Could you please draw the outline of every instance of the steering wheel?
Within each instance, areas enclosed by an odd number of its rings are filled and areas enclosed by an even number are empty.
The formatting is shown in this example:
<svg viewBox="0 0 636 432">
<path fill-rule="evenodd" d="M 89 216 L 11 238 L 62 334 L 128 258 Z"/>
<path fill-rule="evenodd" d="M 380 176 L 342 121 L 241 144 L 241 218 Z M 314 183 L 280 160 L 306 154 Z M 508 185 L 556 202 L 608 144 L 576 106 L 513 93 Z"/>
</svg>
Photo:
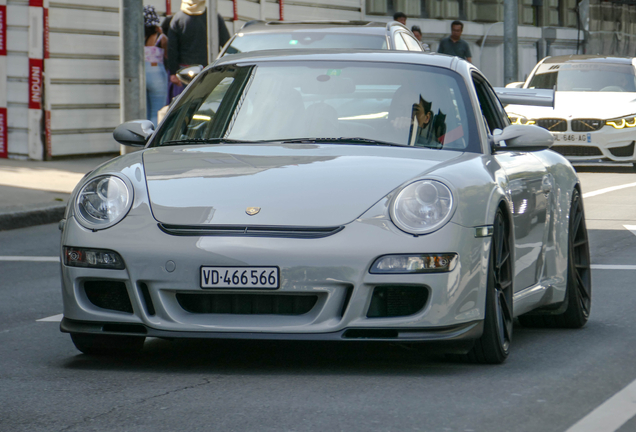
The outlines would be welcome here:
<svg viewBox="0 0 636 432">
<path fill-rule="evenodd" d="M 624 91 L 622 87 L 615 85 L 612 85 L 604 87 L 599 91 L 606 92 L 622 92 Z"/>
</svg>

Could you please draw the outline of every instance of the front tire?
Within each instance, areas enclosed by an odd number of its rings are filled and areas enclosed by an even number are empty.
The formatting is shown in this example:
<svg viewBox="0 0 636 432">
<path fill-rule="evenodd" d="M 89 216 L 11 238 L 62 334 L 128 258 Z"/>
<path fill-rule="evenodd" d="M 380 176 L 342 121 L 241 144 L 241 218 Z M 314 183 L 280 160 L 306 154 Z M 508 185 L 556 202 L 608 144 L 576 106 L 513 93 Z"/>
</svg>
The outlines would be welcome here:
<svg viewBox="0 0 636 432">
<path fill-rule="evenodd" d="M 579 191 L 575 189 L 572 198 L 569 221 L 567 285 L 565 300 L 555 312 L 549 310 L 533 312 L 519 317 L 520 323 L 527 327 L 558 328 L 581 328 L 587 323 L 591 310 L 592 292 L 589 245 L 582 198 Z"/>
<path fill-rule="evenodd" d="M 128 355 L 138 353 L 143 347 L 145 337 L 141 336 L 123 336 L 111 335 L 71 333 L 71 338 L 76 348 L 83 353 L 89 355 L 103 356 L 110 355 Z"/>
<path fill-rule="evenodd" d="M 499 209 L 495 217 L 490 253 L 486 299 L 486 305 L 483 335 L 476 342 L 467 355 L 469 360 L 475 363 L 490 364 L 499 364 L 504 362 L 509 354 L 513 331 L 512 274 L 512 258 L 510 252 L 510 243 L 509 228 L 506 222 L 503 211 Z"/>
</svg>

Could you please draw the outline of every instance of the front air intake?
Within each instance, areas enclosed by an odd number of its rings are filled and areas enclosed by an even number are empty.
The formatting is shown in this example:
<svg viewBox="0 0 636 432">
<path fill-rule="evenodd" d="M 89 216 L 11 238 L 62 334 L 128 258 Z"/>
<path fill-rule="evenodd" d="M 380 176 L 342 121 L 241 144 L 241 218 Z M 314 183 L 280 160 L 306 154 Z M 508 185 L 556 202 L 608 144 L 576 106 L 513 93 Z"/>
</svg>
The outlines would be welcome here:
<svg viewBox="0 0 636 432">
<path fill-rule="evenodd" d="M 318 295 L 276 294 L 233 294 L 211 293 L 192 294 L 188 293 L 177 293 L 176 297 L 179 304 L 185 311 L 198 314 L 236 314 L 259 315 L 301 315 L 310 311 L 316 305 Z"/>
<path fill-rule="evenodd" d="M 118 311 L 122 312 L 133 313 L 132 306 L 125 283 L 120 281 L 102 280 L 95 280 L 91 281 L 83 281 L 83 287 L 89 301 L 96 306 L 105 309 Z"/>
<path fill-rule="evenodd" d="M 373 318 L 396 317 L 412 315 L 423 309 L 427 301 L 429 293 L 428 287 L 424 286 L 383 286 L 379 287 L 375 287 L 373 292 L 372 299 L 367 314 L 367 318 Z"/>
</svg>

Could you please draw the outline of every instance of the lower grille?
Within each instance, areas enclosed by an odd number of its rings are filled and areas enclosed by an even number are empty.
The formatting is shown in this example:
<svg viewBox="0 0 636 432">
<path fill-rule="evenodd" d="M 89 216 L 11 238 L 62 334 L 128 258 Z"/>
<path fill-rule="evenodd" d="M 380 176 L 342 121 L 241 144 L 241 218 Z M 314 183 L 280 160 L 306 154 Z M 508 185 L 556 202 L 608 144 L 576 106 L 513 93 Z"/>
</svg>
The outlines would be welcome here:
<svg viewBox="0 0 636 432">
<path fill-rule="evenodd" d="M 572 131 L 579 132 L 587 132 L 596 131 L 600 129 L 605 125 L 604 121 L 597 119 L 577 119 L 575 120 L 571 120 L 571 127 Z"/>
<path fill-rule="evenodd" d="M 616 157 L 626 157 L 633 156 L 634 153 L 635 143 L 633 140 L 628 146 L 621 147 L 609 148 L 610 153 Z"/>
<path fill-rule="evenodd" d="M 551 147 L 551 149 L 565 156 L 603 156 L 602 151 L 596 147 L 590 146 L 562 146 L 560 145 Z"/>
<path fill-rule="evenodd" d="M 560 132 L 567 131 L 567 121 L 564 119 L 538 119 L 535 124 L 550 131 L 556 132 Z"/>
<path fill-rule="evenodd" d="M 132 305 L 124 282 L 103 280 L 96 281 L 84 281 L 83 286 L 87 297 L 90 302 L 96 306 L 101 308 L 129 313 L 133 313 Z"/>
<path fill-rule="evenodd" d="M 414 314 L 422 309 L 425 305 L 428 298 L 429 291 L 427 287 L 423 286 L 383 286 L 381 287 L 375 287 L 373 293 L 371 303 L 367 312 L 367 318 L 394 317 L 406 316 Z"/>
<path fill-rule="evenodd" d="M 177 293 L 176 297 L 179 304 L 186 312 L 201 314 L 237 314 L 260 315 L 301 315 L 309 312 L 316 305 L 318 295 L 244 294 L 231 294 L 209 293 L 194 294 L 186 293 Z"/>
</svg>

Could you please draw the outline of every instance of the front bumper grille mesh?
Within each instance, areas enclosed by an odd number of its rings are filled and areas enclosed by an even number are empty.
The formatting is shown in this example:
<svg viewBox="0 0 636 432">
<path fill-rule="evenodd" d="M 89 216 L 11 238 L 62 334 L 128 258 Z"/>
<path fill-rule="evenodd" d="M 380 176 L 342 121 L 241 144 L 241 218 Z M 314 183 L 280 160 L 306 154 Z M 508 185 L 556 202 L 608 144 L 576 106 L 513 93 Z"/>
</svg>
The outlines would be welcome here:
<svg viewBox="0 0 636 432">
<path fill-rule="evenodd" d="M 579 132 L 590 132 L 600 130 L 604 125 L 604 121 L 597 119 L 576 119 L 571 121 L 571 127 L 572 131 Z"/>
<path fill-rule="evenodd" d="M 562 146 L 560 145 L 551 147 L 551 149 L 559 153 L 564 156 L 586 156 L 584 157 L 593 156 L 603 156 L 602 152 L 599 148 L 591 146 Z"/>
<path fill-rule="evenodd" d="M 257 315 L 301 315 L 309 312 L 316 305 L 318 295 L 276 294 L 241 294 L 219 293 L 177 293 L 176 297 L 180 306 L 188 312 L 198 314 L 234 314 Z"/>
<path fill-rule="evenodd" d="M 374 288 L 371 303 L 367 312 L 367 318 L 394 317 L 398 317 L 411 315 L 416 313 L 424 307 L 428 299 L 429 291 L 427 287 L 423 286 L 381 286 Z"/>
<path fill-rule="evenodd" d="M 560 132 L 567 131 L 567 121 L 564 119 L 539 119 L 535 121 L 537 125 L 546 129 L 553 132 Z"/>
<path fill-rule="evenodd" d="M 89 301 L 94 305 L 101 308 L 123 312 L 133 313 L 132 305 L 130 299 L 125 283 L 120 281 L 99 280 L 93 281 L 88 280 L 83 282 L 83 287 Z"/>
<path fill-rule="evenodd" d="M 634 155 L 635 142 L 633 141 L 627 146 L 621 147 L 609 148 L 610 153 L 614 156 L 617 157 L 629 157 Z"/>
</svg>

